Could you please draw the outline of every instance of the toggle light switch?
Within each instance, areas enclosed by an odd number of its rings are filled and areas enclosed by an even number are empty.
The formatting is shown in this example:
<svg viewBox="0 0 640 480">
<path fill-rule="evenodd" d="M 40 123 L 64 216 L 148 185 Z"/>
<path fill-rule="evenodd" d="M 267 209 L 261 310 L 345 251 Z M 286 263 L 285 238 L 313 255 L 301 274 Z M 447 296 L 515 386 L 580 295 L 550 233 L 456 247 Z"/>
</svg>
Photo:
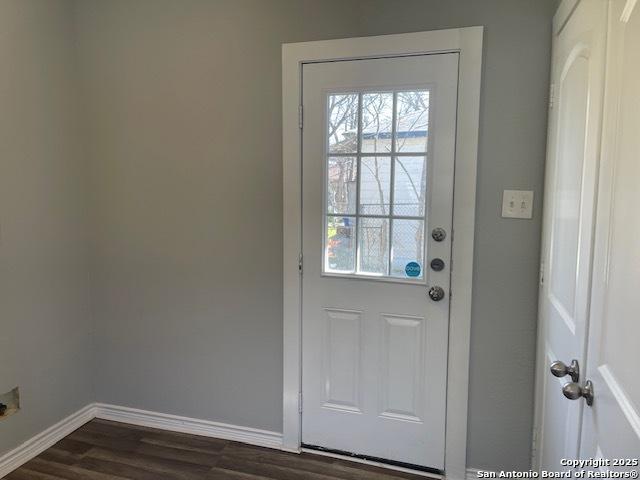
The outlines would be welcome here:
<svg viewBox="0 0 640 480">
<path fill-rule="evenodd" d="M 510 218 L 531 219 L 532 217 L 534 191 L 516 190 L 504 190 L 503 194 L 502 215 L 503 218 Z"/>
</svg>

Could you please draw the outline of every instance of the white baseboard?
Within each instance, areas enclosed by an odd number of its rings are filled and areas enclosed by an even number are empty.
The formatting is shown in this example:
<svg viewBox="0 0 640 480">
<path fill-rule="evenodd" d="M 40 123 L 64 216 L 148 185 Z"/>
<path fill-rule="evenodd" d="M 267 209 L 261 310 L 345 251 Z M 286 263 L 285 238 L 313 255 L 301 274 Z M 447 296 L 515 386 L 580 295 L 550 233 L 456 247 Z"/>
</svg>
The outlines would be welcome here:
<svg viewBox="0 0 640 480">
<path fill-rule="evenodd" d="M 0 457 L 0 478 L 2 478 L 11 472 L 38 455 L 80 427 L 94 418 L 96 409 L 94 404 L 90 404 L 75 413 L 64 419 L 10 451 Z"/>
<path fill-rule="evenodd" d="M 270 431 L 178 416 L 113 405 L 94 403 L 87 406 L 56 424 L 0 457 L 0 479 L 32 459 L 83 425 L 95 418 L 172 431 L 236 441 L 270 448 L 283 449 L 282 434 Z"/>
<path fill-rule="evenodd" d="M 96 404 L 96 418 L 171 431 L 223 439 L 271 448 L 283 449 L 282 433 L 240 426 L 161 413 L 131 408 L 105 404 Z"/>
</svg>

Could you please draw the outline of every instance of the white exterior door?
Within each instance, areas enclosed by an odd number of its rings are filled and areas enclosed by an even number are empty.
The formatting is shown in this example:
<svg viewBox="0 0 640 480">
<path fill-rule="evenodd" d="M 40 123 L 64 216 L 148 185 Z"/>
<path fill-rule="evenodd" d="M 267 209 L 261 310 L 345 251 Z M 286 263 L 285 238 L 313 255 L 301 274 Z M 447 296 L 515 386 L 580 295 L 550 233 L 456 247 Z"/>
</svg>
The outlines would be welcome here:
<svg viewBox="0 0 640 480">
<path fill-rule="evenodd" d="M 563 386 L 573 380 L 569 374 L 559 377 L 552 375 L 550 365 L 560 360 L 569 368 L 574 360 L 581 370 L 575 380 L 582 383 L 584 376 L 590 295 L 591 266 L 601 128 L 607 4 L 602 0 L 580 0 L 575 9 L 570 9 L 576 2 L 564 1 L 554 19 L 552 84 L 547 165 L 540 302 L 540 329 L 537 413 L 539 421 L 537 466 L 545 470 L 558 470 L 562 458 L 575 458 L 579 455 L 580 430 L 583 402 L 572 402 L 563 395 Z M 556 364 L 556 374 L 562 375 L 562 365 Z"/>
<path fill-rule="evenodd" d="M 640 351 L 638 344 L 640 337 L 640 216 L 638 209 L 640 198 L 640 5 L 634 1 L 613 0 L 610 5 L 608 63 L 602 162 L 594 262 L 594 273 L 588 357 L 585 379 L 593 383 L 594 400 L 592 406 L 585 409 L 581 454 L 583 458 L 608 458 L 611 462 L 600 469 L 638 473 L 640 453 Z"/>
<path fill-rule="evenodd" d="M 440 470 L 444 469 L 446 390 L 452 226 L 453 181 L 458 71 L 458 53 L 305 64 L 303 68 L 303 246 L 302 315 L 303 384 L 302 442 L 307 446 Z"/>
</svg>

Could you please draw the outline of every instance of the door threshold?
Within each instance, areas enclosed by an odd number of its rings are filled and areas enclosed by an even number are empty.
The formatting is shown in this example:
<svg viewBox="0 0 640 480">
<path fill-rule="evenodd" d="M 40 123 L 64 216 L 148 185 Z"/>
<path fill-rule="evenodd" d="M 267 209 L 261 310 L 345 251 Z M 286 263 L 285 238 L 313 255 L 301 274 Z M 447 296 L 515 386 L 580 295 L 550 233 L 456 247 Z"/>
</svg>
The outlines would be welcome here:
<svg viewBox="0 0 640 480">
<path fill-rule="evenodd" d="M 324 447 L 306 444 L 302 443 L 301 448 L 302 452 L 336 458 L 353 462 L 413 474 L 435 479 L 445 479 L 444 471 L 438 469 L 402 462 L 390 460 L 338 450 L 330 449 Z"/>
</svg>

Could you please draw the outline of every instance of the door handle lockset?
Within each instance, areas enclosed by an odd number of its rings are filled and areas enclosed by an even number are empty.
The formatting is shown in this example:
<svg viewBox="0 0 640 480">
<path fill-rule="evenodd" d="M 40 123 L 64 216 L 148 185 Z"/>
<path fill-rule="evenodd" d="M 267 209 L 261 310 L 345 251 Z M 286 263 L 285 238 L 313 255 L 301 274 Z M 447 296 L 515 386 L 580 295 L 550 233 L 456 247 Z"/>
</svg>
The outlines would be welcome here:
<svg viewBox="0 0 640 480">
<path fill-rule="evenodd" d="M 442 300 L 445 296 L 445 292 L 443 288 L 439 286 L 433 286 L 428 290 L 428 294 L 432 301 L 438 301 Z"/>
<path fill-rule="evenodd" d="M 584 398 L 588 406 L 592 406 L 594 399 L 594 394 L 593 383 L 589 380 L 587 380 L 584 386 L 580 386 L 579 384 L 574 382 L 568 383 L 563 386 L 562 391 L 565 397 L 571 400 L 576 400 L 582 397 Z"/>
<path fill-rule="evenodd" d="M 550 365 L 550 370 L 552 374 L 556 377 L 560 378 L 569 375 L 574 383 L 579 382 L 579 362 L 574 358 L 568 367 L 564 362 L 558 360 L 554 362 Z"/>
</svg>

